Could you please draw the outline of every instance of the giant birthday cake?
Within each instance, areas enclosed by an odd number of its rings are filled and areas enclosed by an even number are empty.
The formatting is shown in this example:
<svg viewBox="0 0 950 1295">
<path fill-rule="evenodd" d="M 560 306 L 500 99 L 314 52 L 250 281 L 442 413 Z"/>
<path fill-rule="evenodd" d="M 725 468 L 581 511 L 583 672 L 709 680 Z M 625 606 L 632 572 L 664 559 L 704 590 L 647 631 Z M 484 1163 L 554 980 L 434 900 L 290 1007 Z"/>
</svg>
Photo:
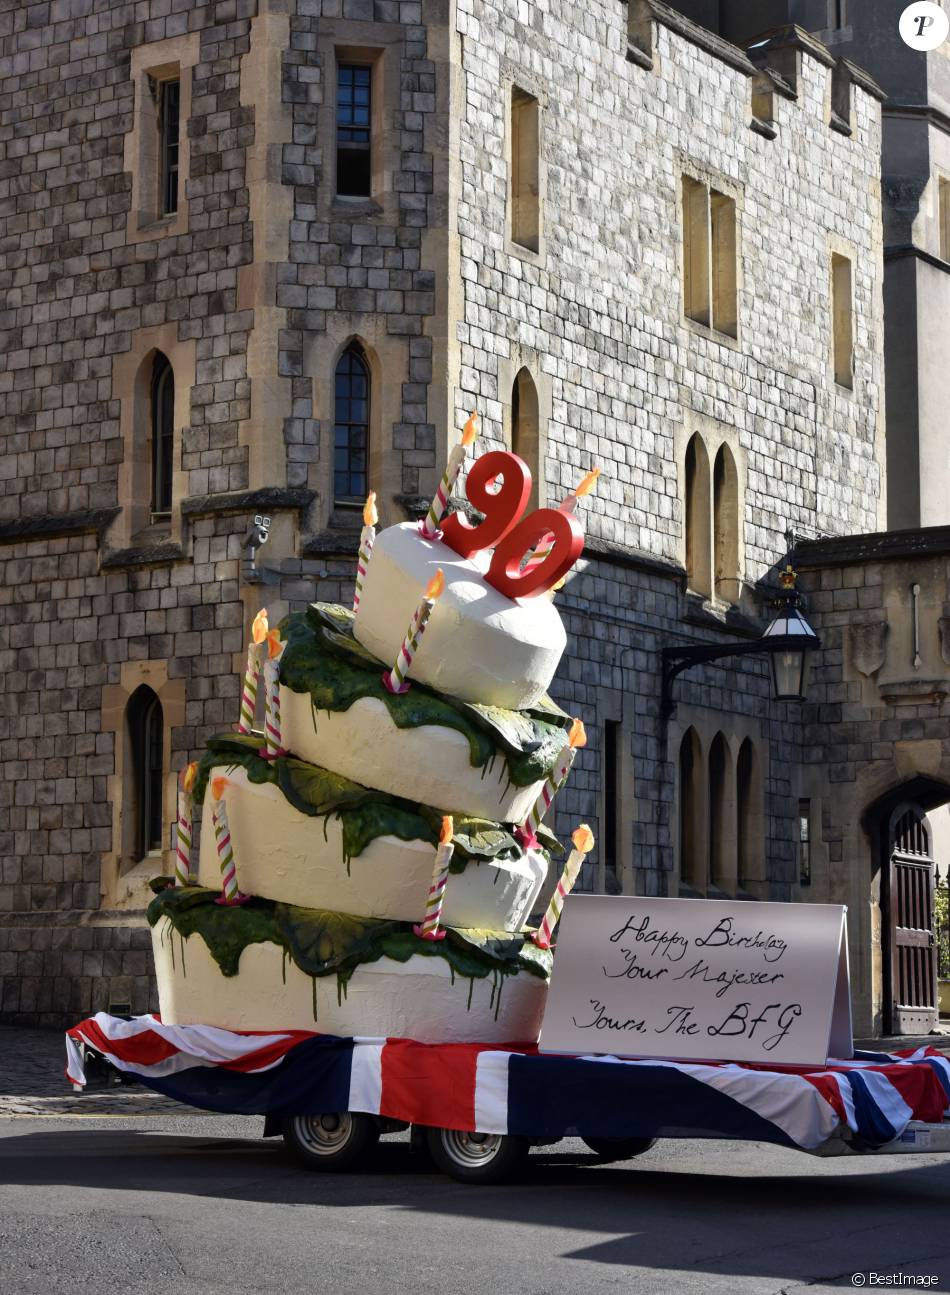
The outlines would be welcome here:
<svg viewBox="0 0 950 1295">
<path fill-rule="evenodd" d="M 171 1024 L 206 1024 L 237 1030 L 308 1029 L 345 1035 L 400 1036 L 426 1041 L 534 1041 L 538 1035 L 551 965 L 550 933 L 565 892 L 593 838 L 579 839 L 539 931 L 528 925 L 562 847 L 540 820 L 567 774 L 584 730 L 546 696 L 566 640 L 550 591 L 580 553 L 582 535 L 573 514 L 580 488 L 561 507 L 521 518 L 531 477 L 516 455 L 485 454 L 470 472 L 469 493 L 488 514 L 479 527 L 445 511 L 465 453 L 456 448 L 426 522 L 394 525 L 376 535 L 371 500 L 367 504 L 353 608 L 317 603 L 270 629 L 259 615 L 249 650 L 238 730 L 217 735 L 180 781 L 176 878 L 157 878 L 149 911 L 162 1019 Z M 497 479 L 507 487 L 509 514 L 500 526 L 494 499 L 476 492 Z M 192 842 L 192 805 L 202 805 L 200 840 Z M 255 726 L 263 699 L 263 733 Z M 522 491 L 510 506 L 516 476 Z"/>
</svg>

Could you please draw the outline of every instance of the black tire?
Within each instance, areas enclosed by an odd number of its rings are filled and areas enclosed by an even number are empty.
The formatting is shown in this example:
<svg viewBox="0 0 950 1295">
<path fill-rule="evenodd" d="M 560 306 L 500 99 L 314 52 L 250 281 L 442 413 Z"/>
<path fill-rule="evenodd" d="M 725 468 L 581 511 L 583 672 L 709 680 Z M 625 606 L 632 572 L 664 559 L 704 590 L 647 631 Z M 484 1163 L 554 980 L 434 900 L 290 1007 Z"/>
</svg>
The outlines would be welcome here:
<svg viewBox="0 0 950 1295">
<path fill-rule="evenodd" d="M 507 1180 L 523 1167 L 530 1145 L 527 1139 L 508 1135 L 482 1134 L 435 1128 L 431 1128 L 427 1130 L 428 1151 L 437 1168 L 458 1181 L 475 1184 L 495 1184 Z"/>
<path fill-rule="evenodd" d="M 308 1169 L 319 1172 L 346 1172 L 354 1168 L 371 1151 L 378 1141 L 380 1134 L 377 1123 L 368 1115 L 343 1112 L 318 1115 L 286 1117 L 283 1123 L 283 1136 L 286 1144 L 298 1162 Z"/>
<path fill-rule="evenodd" d="M 614 1138 L 582 1137 L 585 1143 L 597 1156 L 604 1163 L 629 1159 L 646 1152 L 655 1144 L 657 1138 L 642 1137 Z"/>
</svg>

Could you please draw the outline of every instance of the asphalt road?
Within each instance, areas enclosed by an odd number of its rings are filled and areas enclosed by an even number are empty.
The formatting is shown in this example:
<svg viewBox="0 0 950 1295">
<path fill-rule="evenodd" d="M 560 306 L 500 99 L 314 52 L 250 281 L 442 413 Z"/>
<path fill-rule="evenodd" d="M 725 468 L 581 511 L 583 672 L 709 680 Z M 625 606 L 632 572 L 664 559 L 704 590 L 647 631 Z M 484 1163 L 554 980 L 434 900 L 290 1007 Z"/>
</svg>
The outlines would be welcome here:
<svg viewBox="0 0 950 1295">
<path fill-rule="evenodd" d="M 950 1290 L 950 1156 L 828 1161 L 754 1144 L 666 1141 L 624 1165 L 600 1166 L 579 1142 L 533 1151 L 526 1174 L 514 1185 L 483 1189 L 455 1184 L 412 1156 L 405 1137 L 384 1139 L 364 1173 L 323 1177 L 295 1167 L 277 1140 L 261 1140 L 261 1119 L 183 1115 L 0 1117 L 0 1294 L 44 1292 L 228 1292 L 332 1292 L 336 1295 L 421 1295 L 428 1291 L 528 1295 L 623 1290 L 645 1295 L 687 1292 L 770 1295 L 809 1286 L 812 1291 L 851 1289 L 853 1272 L 935 1277 L 932 1288 Z"/>
</svg>

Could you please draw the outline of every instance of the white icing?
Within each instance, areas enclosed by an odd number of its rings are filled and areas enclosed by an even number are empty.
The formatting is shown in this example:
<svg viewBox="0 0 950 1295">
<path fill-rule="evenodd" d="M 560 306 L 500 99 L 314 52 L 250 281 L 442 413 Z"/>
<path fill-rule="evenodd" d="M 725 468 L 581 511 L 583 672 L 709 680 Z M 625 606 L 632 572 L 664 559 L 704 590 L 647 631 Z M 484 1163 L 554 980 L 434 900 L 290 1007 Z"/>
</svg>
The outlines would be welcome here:
<svg viewBox="0 0 950 1295">
<path fill-rule="evenodd" d="M 237 976 L 224 977 L 199 934 L 183 940 L 164 918 L 151 930 L 162 1020 L 171 1025 L 205 1024 L 232 1030 L 262 1030 L 299 1029 L 346 1036 L 399 1037 L 428 1042 L 535 1042 L 538 1038 L 548 983 L 526 972 L 503 978 L 497 1017 L 492 992 L 499 978 L 491 975 L 473 982 L 456 974 L 453 980 L 448 962 L 437 956 L 413 956 L 404 964 L 385 958 L 357 967 L 339 1003 L 337 981 L 333 974 L 316 980 L 317 1012 L 313 1011 L 313 979 L 298 968 L 275 943 L 249 944 L 242 952 Z"/>
<path fill-rule="evenodd" d="M 313 818 L 298 811 L 272 783 L 253 784 L 240 766 L 227 773 L 230 785 L 225 797 L 239 890 L 247 894 L 303 907 L 328 909 L 360 916 L 422 922 L 435 854 L 434 846 L 423 840 L 404 841 L 389 835 L 373 839 L 362 853 L 350 861 L 349 876 L 344 860 L 341 821 L 335 816 Z M 516 931 L 526 924 L 547 873 L 545 857 L 533 850 L 517 861 L 495 863 L 470 861 L 462 874 L 449 874 L 443 915 L 446 926 Z M 221 883 L 213 829 L 209 789 L 202 818 L 198 877 L 203 886 L 218 887 Z"/>
<path fill-rule="evenodd" d="M 435 605 L 414 658 L 410 677 L 459 699 L 512 709 L 529 708 L 547 691 L 567 642 L 559 614 L 550 599 L 539 597 L 519 601 L 509 599 L 487 584 L 481 576 L 489 560 L 484 553 L 466 561 L 439 540 L 425 540 L 414 523 L 404 523 L 384 529 L 376 538 L 353 628 L 358 640 L 388 666 L 394 663 L 411 619 L 431 578 L 442 568 L 447 586 Z"/>
<path fill-rule="evenodd" d="M 405 730 L 396 727 L 385 704 L 376 698 L 360 698 L 345 711 L 314 711 L 309 694 L 298 693 L 281 686 L 282 741 L 285 748 L 300 757 L 367 786 L 448 812 L 457 812 L 505 823 L 522 823 L 541 792 L 543 780 L 518 788 L 508 785 L 507 763 L 500 754 L 486 770 L 471 765 L 469 742 L 459 731 L 434 724 Z"/>
</svg>

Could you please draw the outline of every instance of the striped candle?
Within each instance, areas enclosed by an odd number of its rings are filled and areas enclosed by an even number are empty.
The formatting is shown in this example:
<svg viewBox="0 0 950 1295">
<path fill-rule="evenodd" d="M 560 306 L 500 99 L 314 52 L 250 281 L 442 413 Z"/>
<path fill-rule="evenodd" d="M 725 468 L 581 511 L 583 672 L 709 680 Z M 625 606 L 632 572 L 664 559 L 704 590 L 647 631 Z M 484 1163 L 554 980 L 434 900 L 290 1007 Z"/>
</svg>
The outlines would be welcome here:
<svg viewBox="0 0 950 1295">
<path fill-rule="evenodd" d="M 450 864 L 454 851 L 452 839 L 454 824 L 451 816 L 444 816 L 434 863 L 432 877 L 427 895 L 425 915 L 423 924 L 414 924 L 413 929 L 415 934 L 421 938 L 432 941 L 445 939 L 445 931 L 440 925 Z"/>
<path fill-rule="evenodd" d="M 279 669 L 280 659 L 284 646 L 280 638 L 279 631 L 275 629 L 268 632 L 266 641 L 267 649 L 267 657 L 264 666 L 265 708 L 265 749 L 263 753 L 266 758 L 274 758 L 286 754 L 282 746 Z"/>
<path fill-rule="evenodd" d="M 477 434 L 477 414 L 473 411 L 466 423 L 459 444 L 453 448 L 449 456 L 446 468 L 428 512 L 422 524 L 422 533 L 424 537 L 431 540 L 439 536 L 439 523 L 444 515 L 466 456 L 466 449 L 474 440 Z"/>
<path fill-rule="evenodd" d="M 177 812 L 175 870 L 175 886 L 179 887 L 190 884 L 196 879 L 193 877 L 191 856 L 193 833 L 193 788 L 197 773 L 197 762 L 192 762 L 186 766 L 179 778 Z"/>
<path fill-rule="evenodd" d="M 261 646 L 268 632 L 268 618 L 266 609 L 261 609 L 256 615 L 252 624 L 252 641 L 248 648 L 247 662 L 242 691 L 238 731 L 243 734 L 248 734 L 252 731 L 256 715 L 257 689 L 261 668 L 262 650 Z"/>
<path fill-rule="evenodd" d="M 236 874 L 236 868 L 228 820 L 227 807 L 224 799 L 225 789 L 231 785 L 226 777 L 220 776 L 213 779 L 211 783 L 212 801 L 212 820 L 222 882 L 222 894 L 214 902 L 218 904 L 231 906 L 245 903 L 249 898 L 238 890 Z"/>
<path fill-rule="evenodd" d="M 415 653 L 435 603 L 444 590 L 444 575 L 441 567 L 427 585 L 422 601 L 414 613 L 394 666 L 382 674 L 382 683 L 391 694 L 402 694 L 408 691 L 411 686 L 407 679 Z"/>
<path fill-rule="evenodd" d="M 595 466 L 582 480 L 575 491 L 568 494 L 558 507 L 560 511 L 573 515 L 576 511 L 578 501 L 587 495 L 593 490 L 601 471 L 600 466 Z M 525 564 L 524 570 L 528 570 L 538 565 L 548 557 L 554 546 L 554 536 L 549 533 L 543 537 L 538 547 L 531 555 Z"/>
<path fill-rule="evenodd" d="M 524 822 L 516 833 L 520 842 L 527 848 L 536 843 L 536 831 L 548 810 L 556 793 L 566 780 L 574 759 L 576 749 L 586 745 L 587 738 L 583 722 L 579 719 L 575 719 L 572 724 L 567 742 L 556 763 L 554 772 L 546 779 L 540 794 Z"/>
<path fill-rule="evenodd" d="M 585 858 L 594 845 L 594 837 L 588 825 L 582 824 L 571 834 L 574 847 L 568 859 L 538 930 L 530 937 L 539 948 L 548 949 L 551 945 L 552 934 L 560 916 L 566 896 L 570 893 L 576 881 Z"/>
<path fill-rule="evenodd" d="M 378 521 L 378 512 L 376 506 L 376 491 L 371 491 L 368 496 L 363 511 L 363 517 L 364 525 L 361 532 L 353 605 L 354 613 L 358 610 L 364 582 L 376 534 L 375 528 Z"/>
</svg>

